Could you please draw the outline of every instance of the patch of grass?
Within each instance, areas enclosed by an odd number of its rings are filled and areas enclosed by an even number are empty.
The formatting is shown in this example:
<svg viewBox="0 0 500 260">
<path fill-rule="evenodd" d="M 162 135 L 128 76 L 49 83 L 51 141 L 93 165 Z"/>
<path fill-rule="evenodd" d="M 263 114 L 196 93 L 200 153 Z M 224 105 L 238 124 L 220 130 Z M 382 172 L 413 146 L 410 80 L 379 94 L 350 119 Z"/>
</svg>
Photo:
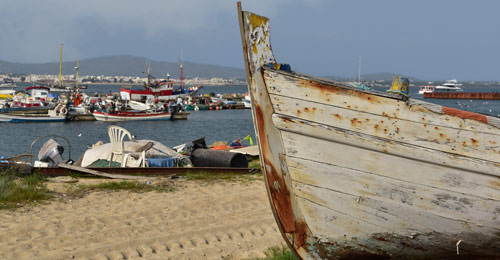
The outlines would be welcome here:
<svg viewBox="0 0 500 260">
<path fill-rule="evenodd" d="M 248 181 L 252 181 L 257 179 L 261 179 L 261 177 L 259 176 L 255 176 L 254 174 L 250 174 L 226 172 L 219 173 L 203 172 L 188 172 L 183 176 L 188 180 L 193 180 L 209 182 L 226 181 L 244 182 Z"/>
<path fill-rule="evenodd" d="M 15 174 L 7 172 L 2 172 L 0 175 L 0 209 L 8 209 L 20 207 L 27 204 L 49 199 L 53 198 L 53 196 L 47 188 L 45 184 L 45 178 L 35 174 L 24 176 L 18 176 Z"/>
<path fill-rule="evenodd" d="M 258 169 L 260 172 L 261 166 L 261 165 L 259 157 L 258 156 L 256 157 L 250 158 L 248 162 L 249 163 L 248 168 L 254 169 Z"/>
<path fill-rule="evenodd" d="M 251 260 L 298 260 L 298 259 L 292 251 L 286 246 L 274 246 L 276 247 L 271 247 L 269 248 L 264 252 L 265 256 L 264 258 L 255 258 Z"/>
<path fill-rule="evenodd" d="M 120 191 L 124 190 L 132 192 L 148 192 L 152 191 L 161 192 L 169 192 L 173 191 L 173 187 L 169 185 L 165 182 L 159 182 L 155 183 L 135 181 L 122 181 L 118 182 L 107 182 L 98 184 L 90 185 L 76 185 L 68 191 L 69 196 L 80 196 L 91 191 L 95 191 L 99 190 L 104 191 Z"/>
</svg>

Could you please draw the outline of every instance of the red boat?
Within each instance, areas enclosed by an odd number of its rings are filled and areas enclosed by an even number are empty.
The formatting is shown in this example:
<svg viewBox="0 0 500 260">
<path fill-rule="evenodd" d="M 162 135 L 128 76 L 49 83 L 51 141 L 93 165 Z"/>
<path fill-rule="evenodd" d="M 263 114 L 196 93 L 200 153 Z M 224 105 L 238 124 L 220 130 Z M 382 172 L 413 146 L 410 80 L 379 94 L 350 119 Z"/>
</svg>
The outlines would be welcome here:
<svg viewBox="0 0 500 260">
<path fill-rule="evenodd" d="M 14 96 L 13 107 L 22 107 L 26 108 L 33 107 L 40 107 L 49 105 L 48 101 L 50 88 L 43 86 L 32 86 L 25 89 L 27 93 L 31 91 L 29 95 L 25 94 L 18 94 Z"/>
<path fill-rule="evenodd" d="M 129 89 L 123 88 L 120 89 L 120 95 L 122 99 L 126 100 L 143 101 L 151 99 L 162 101 L 176 100 L 178 97 L 182 98 L 196 93 L 203 86 L 196 86 L 185 89 L 183 81 L 183 73 L 182 60 L 180 66 L 180 88 L 176 89 L 174 87 L 174 81 L 170 80 L 167 74 L 167 80 L 151 82 L 152 75 L 149 72 L 149 65 L 147 69 L 148 82 L 144 84 L 144 89 L 140 90 Z"/>
</svg>

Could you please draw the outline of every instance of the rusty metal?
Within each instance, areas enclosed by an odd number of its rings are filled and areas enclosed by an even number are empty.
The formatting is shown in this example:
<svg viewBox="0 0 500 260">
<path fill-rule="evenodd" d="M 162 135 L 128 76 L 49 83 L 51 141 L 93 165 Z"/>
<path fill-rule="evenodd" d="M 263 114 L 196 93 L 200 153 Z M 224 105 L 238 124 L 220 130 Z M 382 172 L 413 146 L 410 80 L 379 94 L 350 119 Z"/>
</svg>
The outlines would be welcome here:
<svg viewBox="0 0 500 260">
<path fill-rule="evenodd" d="M 444 99 L 468 99 L 489 100 L 500 100 L 500 93 L 492 92 L 494 93 L 478 92 L 434 92 L 430 93 L 424 93 L 423 97 L 425 98 Z"/>
</svg>

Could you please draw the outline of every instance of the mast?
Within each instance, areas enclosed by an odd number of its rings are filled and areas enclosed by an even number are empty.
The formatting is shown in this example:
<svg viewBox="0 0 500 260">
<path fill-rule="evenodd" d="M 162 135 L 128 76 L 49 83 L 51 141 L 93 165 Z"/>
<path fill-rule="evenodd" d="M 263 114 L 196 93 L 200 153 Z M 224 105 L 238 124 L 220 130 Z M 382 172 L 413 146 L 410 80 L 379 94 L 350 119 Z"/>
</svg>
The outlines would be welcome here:
<svg viewBox="0 0 500 260">
<path fill-rule="evenodd" d="M 361 56 L 359 56 L 358 67 L 358 83 L 361 83 L 360 77 L 361 71 Z"/>
<path fill-rule="evenodd" d="M 147 85 L 150 86 L 151 86 L 151 80 L 150 67 L 150 63 L 148 60 L 147 69 Z"/>
<path fill-rule="evenodd" d="M 60 52 L 60 56 L 59 73 L 59 87 L 61 87 L 61 89 L 63 85 L 62 72 L 62 51 L 63 45 L 61 42 Z"/>
<path fill-rule="evenodd" d="M 79 69 L 79 60 L 77 60 L 77 66 L 75 67 L 76 71 L 76 89 L 78 89 L 78 83 Z"/>
<path fill-rule="evenodd" d="M 184 88 L 183 74 L 183 70 L 182 59 L 180 59 L 180 84 L 182 91 Z"/>
</svg>

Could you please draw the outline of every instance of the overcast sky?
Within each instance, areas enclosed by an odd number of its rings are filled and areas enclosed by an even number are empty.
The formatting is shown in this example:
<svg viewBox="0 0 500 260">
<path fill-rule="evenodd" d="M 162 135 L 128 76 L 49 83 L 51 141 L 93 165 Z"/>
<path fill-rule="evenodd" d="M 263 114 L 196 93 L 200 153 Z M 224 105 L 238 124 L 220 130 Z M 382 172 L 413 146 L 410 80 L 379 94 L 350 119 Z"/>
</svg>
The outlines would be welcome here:
<svg viewBox="0 0 500 260">
<path fill-rule="evenodd" d="M 421 0 L 417 1 L 385 0 L 378 1 L 368 0 L 252 0 L 242 1 L 243 9 L 269 17 L 271 21 L 271 40 L 275 56 L 280 63 L 289 63 L 294 70 L 313 75 L 355 77 L 358 69 L 358 60 L 361 55 L 361 74 L 391 72 L 427 80 L 442 80 L 455 78 L 460 81 L 471 80 L 500 80 L 500 0 Z M 182 55 L 184 61 L 244 68 L 235 0 L 86 0 L 82 1 L 60 0 L 0 0 L 0 60 L 29 63 L 50 62 L 58 61 L 60 44 L 64 43 L 63 60 L 70 61 L 108 55 L 131 55 L 145 57 L 151 60 L 177 62 Z"/>
</svg>

